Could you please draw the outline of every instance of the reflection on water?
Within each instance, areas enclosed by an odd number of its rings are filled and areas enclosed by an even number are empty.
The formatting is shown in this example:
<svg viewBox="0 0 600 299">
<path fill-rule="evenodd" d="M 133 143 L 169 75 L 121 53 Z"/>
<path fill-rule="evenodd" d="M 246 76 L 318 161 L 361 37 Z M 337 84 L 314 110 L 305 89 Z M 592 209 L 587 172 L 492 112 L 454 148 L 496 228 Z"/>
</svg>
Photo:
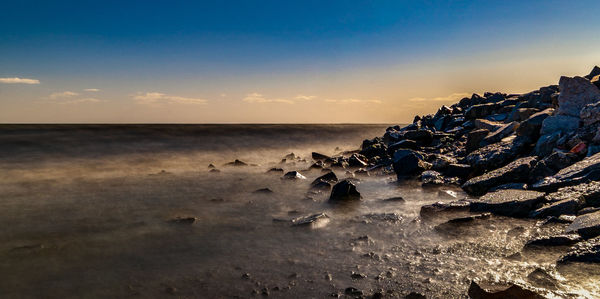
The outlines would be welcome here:
<svg viewBox="0 0 600 299">
<path fill-rule="evenodd" d="M 248 136 L 240 127 L 213 129 L 200 126 L 180 131 L 175 128 L 159 128 L 155 139 L 156 128 L 102 130 L 97 128 L 73 131 L 4 128 L 2 136 L 2 169 L 0 176 L 0 223 L 4 229 L 0 233 L 0 289 L 5 297 L 162 297 L 172 294 L 183 297 L 248 297 L 265 293 L 277 297 L 325 297 L 353 286 L 368 295 L 381 290 L 400 295 L 415 291 L 436 297 L 463 297 L 471 280 L 475 278 L 497 281 L 514 281 L 551 291 L 560 298 L 572 293 L 591 298 L 599 296 L 600 269 L 594 265 L 556 268 L 554 262 L 566 248 L 521 251 L 524 243 L 534 236 L 545 235 L 564 229 L 564 224 L 540 225 L 537 221 L 492 217 L 463 224 L 438 224 L 467 214 L 441 215 L 426 219 L 418 218 L 420 206 L 449 198 L 437 188 L 423 188 L 415 183 L 396 183 L 392 176 L 359 177 L 358 188 L 363 197 L 363 201 L 349 205 L 327 204 L 328 192 L 309 192 L 311 181 L 322 174 L 320 170 L 307 171 L 310 161 L 279 162 L 289 151 L 308 158 L 312 149 L 329 154 L 356 148 L 362 139 L 383 134 L 385 126 L 297 126 L 286 128 L 252 127 Z M 325 212 L 327 220 L 316 226 L 294 226 L 290 220 Z M 307 180 L 281 180 L 282 173 L 266 173 L 272 167 L 301 171 Z M 237 158 L 258 165 L 239 167 L 221 166 Z M 222 172 L 209 172 L 208 163 L 214 163 Z M 467 196 L 457 188 L 441 188 L 454 190 L 459 198 Z M 346 170 L 336 169 L 337 177 L 347 177 Z M 194 221 L 171 221 L 178 218 L 195 217 Z M 405 201 L 384 201 L 400 195 Z M 273 193 L 253 191 L 268 187 Z"/>
</svg>

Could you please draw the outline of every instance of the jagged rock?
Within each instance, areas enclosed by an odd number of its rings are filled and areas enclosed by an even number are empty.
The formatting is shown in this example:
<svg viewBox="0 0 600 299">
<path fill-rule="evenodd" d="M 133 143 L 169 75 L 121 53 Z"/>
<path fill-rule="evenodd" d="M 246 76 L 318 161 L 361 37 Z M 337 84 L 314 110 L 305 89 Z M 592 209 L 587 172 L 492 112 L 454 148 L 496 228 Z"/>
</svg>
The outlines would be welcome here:
<svg viewBox="0 0 600 299">
<path fill-rule="evenodd" d="M 600 122 L 600 102 L 595 102 L 597 103 L 592 103 L 585 106 L 581 109 L 579 117 L 585 126 L 588 126 L 598 122 Z"/>
<path fill-rule="evenodd" d="M 531 213 L 530 217 L 535 218 L 541 218 L 550 216 L 571 215 L 576 215 L 577 211 L 584 207 L 586 201 L 581 197 L 574 197 L 547 204 L 537 209 Z"/>
<path fill-rule="evenodd" d="M 528 139 L 525 137 L 518 137 L 516 138 L 507 138 L 497 143 L 488 145 L 473 152 L 464 159 L 465 162 L 470 165 L 478 171 L 498 168 L 507 164 L 523 152 L 526 147 Z"/>
<path fill-rule="evenodd" d="M 288 172 L 281 178 L 286 179 L 292 180 L 301 179 L 306 179 L 306 177 L 297 171 L 291 171 L 289 172 Z"/>
<path fill-rule="evenodd" d="M 451 164 L 457 163 L 457 161 L 455 158 L 443 155 L 435 155 L 433 160 L 432 163 L 432 169 L 438 171 L 442 170 L 446 168 Z"/>
<path fill-rule="evenodd" d="M 385 145 L 380 143 L 376 143 L 378 144 L 374 144 L 367 146 L 369 147 L 363 148 L 360 152 L 360 154 L 370 159 L 377 156 L 382 157 L 386 157 L 387 155 L 387 149 Z"/>
<path fill-rule="evenodd" d="M 567 233 L 571 233 L 575 232 L 585 238 L 592 238 L 600 235 L 600 212 L 596 212 L 578 216 L 573 222 L 566 230 Z"/>
<path fill-rule="evenodd" d="M 533 185 L 533 189 L 539 190 L 550 191 L 555 190 L 561 187 L 574 185 L 589 181 L 600 180 L 600 153 L 597 153 L 561 170 L 553 176 L 547 177 Z"/>
<path fill-rule="evenodd" d="M 498 142 L 504 138 L 510 135 L 518 128 L 519 124 L 518 122 L 511 122 L 513 123 L 506 124 L 502 126 L 495 131 L 492 132 L 485 137 L 482 141 L 482 143 L 486 145 Z"/>
<path fill-rule="evenodd" d="M 433 134 L 431 131 L 422 129 L 420 130 L 408 131 L 404 133 L 404 138 L 412 140 L 423 143 L 424 144 L 429 144 L 433 139 Z"/>
<path fill-rule="evenodd" d="M 447 166 L 441 170 L 442 174 L 443 174 L 448 177 L 454 177 L 465 178 L 469 176 L 473 170 L 473 169 L 470 165 L 466 164 L 458 164 L 452 163 Z"/>
<path fill-rule="evenodd" d="M 577 158 L 575 155 L 569 153 L 565 153 L 557 151 L 553 152 L 542 160 L 548 165 L 548 167 L 556 171 L 558 171 L 574 163 Z"/>
<path fill-rule="evenodd" d="M 312 152 L 312 159 L 316 161 L 322 161 L 330 159 L 330 157 L 326 155 L 315 152 Z"/>
<path fill-rule="evenodd" d="M 536 238 L 528 241 L 524 246 L 526 248 L 530 247 L 553 246 L 569 246 L 581 241 L 583 239 L 577 234 L 562 234 L 564 235 L 551 236 Z"/>
<path fill-rule="evenodd" d="M 558 264 L 564 264 L 573 262 L 594 263 L 600 263 L 600 236 L 592 239 L 576 244 L 569 252 L 564 255 L 558 260 Z"/>
<path fill-rule="evenodd" d="M 442 202 L 437 202 L 433 204 L 427 205 L 422 206 L 420 210 L 420 216 L 424 218 L 432 217 L 439 213 L 446 212 L 464 212 L 469 211 L 470 207 L 470 202 L 465 200 L 460 200 L 458 201 L 454 201 L 446 203 Z"/>
<path fill-rule="evenodd" d="M 327 214 L 323 213 L 319 213 L 317 214 L 313 214 L 313 215 L 296 218 L 291 221 L 293 226 L 309 226 L 313 228 L 317 228 L 325 226 L 330 220 L 329 216 Z"/>
<path fill-rule="evenodd" d="M 466 148 L 467 152 L 471 152 L 479 148 L 480 148 L 480 144 L 483 139 L 488 135 L 490 131 L 487 129 L 479 129 L 477 130 L 473 130 L 468 133 L 467 134 L 467 139 Z"/>
<path fill-rule="evenodd" d="M 507 183 L 497 186 L 496 186 L 488 190 L 488 192 L 492 192 L 500 190 L 514 189 L 517 190 L 527 190 L 528 185 L 524 183 Z"/>
<path fill-rule="evenodd" d="M 468 291 L 469 298 L 474 299 L 504 299 L 508 298 L 531 299 L 544 299 L 544 297 L 536 293 L 521 286 L 510 283 L 506 284 L 495 284 L 479 282 L 472 281 Z"/>
<path fill-rule="evenodd" d="M 279 168 L 273 167 L 275 168 L 271 168 L 266 172 L 278 172 L 282 173 L 285 171 L 281 168 Z"/>
<path fill-rule="evenodd" d="M 595 77 L 599 75 L 600 75 L 600 67 L 596 66 L 594 66 L 594 67 L 590 73 L 591 74 L 589 74 L 583 77 L 585 78 L 589 80 L 590 80 Z"/>
<path fill-rule="evenodd" d="M 476 212 L 491 212 L 495 214 L 514 217 L 526 217 L 533 208 L 542 201 L 544 197 L 544 193 L 533 191 L 506 189 L 508 190 L 501 190 L 489 193 L 483 196 L 478 200 L 471 203 L 470 210 Z"/>
<path fill-rule="evenodd" d="M 360 200 L 361 196 L 356 187 L 351 181 L 347 180 L 343 180 L 335 185 L 330 196 L 329 201 L 335 202 L 340 201 L 347 201 Z"/>
<path fill-rule="evenodd" d="M 425 163 L 423 155 L 415 151 L 411 150 L 399 150 L 394 153 L 393 158 L 393 164 L 394 170 L 398 177 L 413 175 L 426 169 L 430 167 Z"/>
<path fill-rule="evenodd" d="M 348 159 L 348 163 L 350 167 L 364 167 L 368 165 L 366 157 L 360 154 L 354 154 Z"/>
<path fill-rule="evenodd" d="M 488 103 L 486 104 L 482 104 L 474 105 L 468 108 L 465 112 L 465 118 L 468 119 L 472 119 L 483 118 L 493 113 L 494 109 L 496 109 L 496 104 L 492 103 Z"/>
<path fill-rule="evenodd" d="M 527 119 L 534 114 L 538 112 L 539 112 L 539 110 L 535 108 L 517 108 L 516 110 L 515 108 L 509 117 L 509 120 L 514 121 L 518 121 L 516 122 L 522 121 Z"/>
<path fill-rule="evenodd" d="M 544 135 L 553 134 L 557 132 L 564 132 L 569 133 L 578 129 L 579 125 L 579 115 L 576 117 L 568 115 L 555 115 L 553 116 L 549 116 L 544 119 L 542 123 L 542 126 L 540 131 L 540 135 Z"/>
<path fill-rule="evenodd" d="M 235 161 L 224 164 L 227 166 L 245 166 L 249 165 L 247 163 L 237 159 Z"/>
<path fill-rule="evenodd" d="M 560 137 L 561 132 L 554 132 L 556 133 L 541 136 L 538 140 L 535 146 L 534 150 L 534 154 L 541 157 L 544 157 L 550 154 L 557 145 L 558 142 Z"/>
<path fill-rule="evenodd" d="M 543 123 L 545 119 L 553 114 L 554 110 L 553 108 L 549 108 L 537 113 L 532 115 L 527 119 L 521 123 L 517 129 L 517 136 L 530 136 L 532 140 L 538 139 Z"/>
<path fill-rule="evenodd" d="M 503 126 L 505 124 L 498 122 L 496 122 L 484 119 L 475 119 L 473 122 L 476 129 L 484 129 L 490 131 L 495 131 Z"/>
<path fill-rule="evenodd" d="M 559 108 L 558 106 L 557 113 L 561 115 L 567 115 L 579 117 L 580 111 L 585 105 L 596 102 L 600 100 L 600 90 L 587 79 L 582 77 L 574 77 L 572 78 L 564 76 L 560 78 L 559 83 L 560 94 L 558 100 Z"/>
<path fill-rule="evenodd" d="M 590 80 L 592 84 L 593 84 L 598 88 L 600 89 L 600 75 L 596 75 L 598 76 L 595 76 Z"/>
<path fill-rule="evenodd" d="M 396 151 L 400 149 L 410 149 L 414 150 L 418 148 L 419 147 L 416 141 L 408 139 L 406 139 L 392 144 L 388 146 L 388 153 L 392 154 Z"/>
<path fill-rule="evenodd" d="M 334 183 L 335 183 L 339 180 L 338 179 L 334 172 L 331 171 L 315 179 L 311 184 L 313 186 L 321 182 Z"/>
<path fill-rule="evenodd" d="M 497 169 L 486 173 L 480 176 L 472 178 L 462 185 L 463 190 L 470 194 L 479 195 L 483 195 L 492 187 L 508 183 L 527 182 L 530 171 L 537 161 L 537 157 L 524 157 L 516 160 L 503 167 Z"/>
</svg>

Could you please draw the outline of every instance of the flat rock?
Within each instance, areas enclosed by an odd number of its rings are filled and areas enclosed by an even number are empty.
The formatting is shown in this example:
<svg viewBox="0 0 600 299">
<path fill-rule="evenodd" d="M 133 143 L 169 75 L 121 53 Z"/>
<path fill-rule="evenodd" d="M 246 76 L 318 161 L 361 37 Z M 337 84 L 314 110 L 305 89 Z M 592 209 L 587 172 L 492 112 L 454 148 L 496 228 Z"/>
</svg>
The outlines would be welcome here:
<svg viewBox="0 0 600 299">
<path fill-rule="evenodd" d="M 557 113 L 561 115 L 567 115 L 579 117 L 581 109 L 588 104 L 597 102 L 600 98 L 600 90 L 586 78 L 575 76 L 574 78 L 562 76 L 559 81 L 559 86 L 560 94 L 558 100 L 558 106 Z"/>
<path fill-rule="evenodd" d="M 470 194 L 477 195 L 483 195 L 490 189 L 496 186 L 508 183 L 523 182 L 527 182 L 530 170 L 534 167 L 538 157 L 524 157 L 516 160 L 503 167 L 497 169 L 486 173 L 480 176 L 472 178 L 462 185 L 463 190 Z"/>
<path fill-rule="evenodd" d="M 547 204 L 537 209 L 530 214 L 530 217 L 535 218 L 542 218 L 550 216 L 571 215 L 575 215 L 580 209 L 584 207 L 586 201 L 581 197 L 574 197 Z"/>
<path fill-rule="evenodd" d="M 361 196 L 356 187 L 351 181 L 347 180 L 343 180 L 335 185 L 330 196 L 329 200 L 330 202 L 347 201 L 351 201 L 360 200 Z"/>
<path fill-rule="evenodd" d="M 309 226 L 312 228 L 316 228 L 325 226 L 330 220 L 329 216 L 327 214 L 323 213 L 317 213 L 319 214 L 315 214 L 307 216 L 296 218 L 291 221 L 293 226 Z"/>
<path fill-rule="evenodd" d="M 568 252 L 564 255 L 558 260 L 558 264 L 563 264 L 575 262 L 590 263 L 600 263 L 600 236 L 592 239 L 581 242 L 577 244 Z"/>
<path fill-rule="evenodd" d="M 585 238 L 592 238 L 600 235 L 600 212 L 595 212 L 593 213 L 585 214 L 577 217 L 572 224 L 567 227 L 566 232 L 571 233 L 575 232 Z"/>
<path fill-rule="evenodd" d="M 473 105 L 466 110 L 465 113 L 465 118 L 468 119 L 472 119 L 483 118 L 493 113 L 497 106 L 495 103 L 486 103 L 488 104 L 483 104 Z"/>
<path fill-rule="evenodd" d="M 464 212 L 469 211 L 471 202 L 464 200 L 458 200 L 460 201 L 455 201 L 444 203 L 446 202 L 438 202 L 431 204 L 422 206 L 420 210 L 420 216 L 424 218 L 432 217 L 439 213 L 452 212 L 456 213 L 457 212 Z"/>
<path fill-rule="evenodd" d="M 538 190 L 551 191 L 566 186 L 570 186 L 590 181 L 600 180 L 600 153 L 597 153 L 559 171 L 554 176 L 547 177 L 533 185 L 532 188 Z"/>
<path fill-rule="evenodd" d="M 476 212 L 490 212 L 499 215 L 514 217 L 526 217 L 534 207 L 542 201 L 544 197 L 544 193 L 534 191 L 516 190 L 509 189 L 507 190 L 501 190 L 489 193 L 483 196 L 478 200 L 471 203 L 470 210 Z"/>
<path fill-rule="evenodd" d="M 564 235 L 550 236 L 537 238 L 530 240 L 525 244 L 525 248 L 534 247 L 558 246 L 569 246 L 581 241 L 583 239 L 577 234 L 562 234 Z"/>
<path fill-rule="evenodd" d="M 499 168 L 511 162 L 526 148 L 527 142 L 526 137 L 517 137 L 515 138 L 505 138 L 500 142 L 488 145 L 469 154 L 463 161 L 480 171 Z"/>
<path fill-rule="evenodd" d="M 544 297 L 536 293 L 521 286 L 510 283 L 505 283 L 501 284 L 497 283 L 491 284 L 493 283 L 478 282 L 472 281 L 468 291 L 469 298 L 474 299 L 504 299 L 508 298 L 531 299 L 544 299 Z"/>
<path fill-rule="evenodd" d="M 518 128 L 519 124 L 518 122 L 510 122 L 512 123 L 505 124 L 485 137 L 482 141 L 483 144 L 490 144 L 498 142 L 504 138 L 510 135 Z"/>
<path fill-rule="evenodd" d="M 288 172 L 281 178 L 286 179 L 292 180 L 301 179 L 301 180 L 306 179 L 306 177 L 297 171 L 292 171 Z"/>
<path fill-rule="evenodd" d="M 474 122 L 475 128 L 480 129 L 484 129 L 490 131 L 495 131 L 503 126 L 504 124 L 500 122 L 496 122 L 484 119 L 475 119 Z"/>
</svg>

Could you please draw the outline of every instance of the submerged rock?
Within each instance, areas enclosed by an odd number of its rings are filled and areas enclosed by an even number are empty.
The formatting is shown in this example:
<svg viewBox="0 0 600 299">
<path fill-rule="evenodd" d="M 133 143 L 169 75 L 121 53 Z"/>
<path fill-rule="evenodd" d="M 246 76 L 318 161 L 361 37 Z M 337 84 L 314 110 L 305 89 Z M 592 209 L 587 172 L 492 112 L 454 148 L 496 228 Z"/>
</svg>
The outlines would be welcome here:
<svg viewBox="0 0 600 299">
<path fill-rule="evenodd" d="M 462 185 L 463 189 L 470 194 L 479 195 L 483 195 L 490 189 L 496 186 L 508 183 L 527 182 L 530 171 L 535 165 L 537 158 L 535 157 L 524 157 L 526 158 L 521 158 L 514 161 L 505 166 L 477 177 L 472 178 Z"/>
<path fill-rule="evenodd" d="M 196 217 L 177 217 L 174 219 L 170 220 L 171 223 L 182 224 L 187 224 L 189 225 L 194 223 L 198 220 L 197 219 Z"/>
<path fill-rule="evenodd" d="M 253 193 L 260 194 L 270 194 L 274 192 L 271 189 L 267 188 L 260 188 L 262 189 L 258 189 L 254 191 L 253 192 Z"/>
<path fill-rule="evenodd" d="M 579 216 L 574 220 L 572 224 L 567 227 L 567 233 L 571 233 L 575 232 L 585 238 L 592 238 L 600 235 L 600 212 L 591 213 Z"/>
<path fill-rule="evenodd" d="M 317 228 L 325 226 L 330 220 L 330 218 L 327 214 L 323 213 L 319 213 L 317 214 L 313 214 L 313 215 L 296 218 L 292 220 L 292 225 L 295 226 L 309 226 L 313 228 Z"/>
<path fill-rule="evenodd" d="M 575 262 L 592 263 L 600 263 L 600 236 L 592 239 L 576 244 L 571 250 L 564 255 L 558 260 L 558 264 L 563 264 Z"/>
<path fill-rule="evenodd" d="M 454 201 L 446 203 L 442 202 L 437 202 L 433 204 L 427 205 L 422 206 L 420 210 L 420 216 L 424 218 L 434 217 L 436 214 L 446 212 L 464 212 L 469 211 L 471 202 L 464 200 L 460 200 L 458 201 Z"/>
<path fill-rule="evenodd" d="M 345 201 L 349 201 L 360 200 L 361 196 L 356 187 L 351 181 L 347 180 L 343 180 L 335 185 L 330 196 L 329 200 L 330 202 Z"/>
<path fill-rule="evenodd" d="M 489 193 L 483 196 L 478 200 L 471 203 L 470 207 L 471 211 L 478 212 L 490 212 L 499 215 L 514 217 L 526 217 L 534 207 L 542 201 L 544 197 L 544 193 L 534 191 L 516 190 L 508 189 L 506 190 L 501 190 Z"/>
<path fill-rule="evenodd" d="M 338 179 L 334 172 L 331 171 L 315 179 L 311 184 L 312 186 L 316 186 L 318 184 L 322 182 L 328 183 L 330 184 L 335 183 L 339 180 Z"/>
<path fill-rule="evenodd" d="M 553 176 L 547 177 L 533 185 L 533 189 L 539 190 L 550 191 L 555 190 L 561 187 L 574 185 L 586 182 L 587 181 L 595 181 L 600 179 L 600 153 L 597 153 L 561 170 Z"/>
<path fill-rule="evenodd" d="M 312 152 L 312 159 L 318 161 L 322 161 L 326 160 L 331 159 L 329 156 L 315 152 Z"/>
<path fill-rule="evenodd" d="M 530 240 L 525 245 L 525 247 L 548 246 L 569 246 L 574 244 L 582 240 L 580 236 L 576 234 L 563 234 L 565 235 L 550 236 L 546 237 L 542 237 Z"/>
<path fill-rule="evenodd" d="M 227 166 L 248 166 L 248 164 L 247 163 L 237 159 L 235 161 L 224 164 Z"/>
<path fill-rule="evenodd" d="M 303 179 L 301 180 L 306 179 L 306 177 L 297 171 L 292 171 L 288 172 L 281 178 L 290 180 Z"/>
</svg>

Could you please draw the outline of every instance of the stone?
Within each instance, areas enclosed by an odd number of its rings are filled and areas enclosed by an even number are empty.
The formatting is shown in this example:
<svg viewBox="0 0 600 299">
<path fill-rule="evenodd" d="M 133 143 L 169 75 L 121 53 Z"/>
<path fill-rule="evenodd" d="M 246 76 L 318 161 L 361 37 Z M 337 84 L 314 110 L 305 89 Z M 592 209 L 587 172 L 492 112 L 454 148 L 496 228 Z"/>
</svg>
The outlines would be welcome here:
<svg viewBox="0 0 600 299">
<path fill-rule="evenodd" d="M 472 178 L 462 185 L 462 189 L 466 191 L 467 193 L 475 195 L 483 195 L 491 188 L 500 185 L 508 183 L 527 182 L 531 170 L 535 165 L 537 161 L 537 157 L 524 157 L 526 158 L 521 158 L 514 161 L 505 166 L 476 177 Z"/>
<path fill-rule="evenodd" d="M 471 152 L 479 148 L 480 148 L 480 144 L 483 139 L 488 135 L 490 131 L 487 129 L 476 129 L 478 130 L 473 130 L 468 133 L 467 134 L 467 142 L 465 147 L 466 147 L 467 152 Z"/>
<path fill-rule="evenodd" d="M 406 139 L 389 145 L 387 150 L 389 154 L 393 154 L 396 150 L 403 149 L 411 149 L 415 150 L 419 147 L 416 141 L 408 139 Z"/>
<path fill-rule="evenodd" d="M 518 108 L 514 110 L 513 111 L 508 119 L 510 120 L 519 122 L 527 119 L 534 114 L 538 112 L 539 112 L 539 110 L 535 108 Z"/>
<path fill-rule="evenodd" d="M 583 239 L 577 234 L 561 234 L 563 235 L 550 236 L 542 237 L 533 239 L 528 241 L 524 246 L 526 248 L 535 247 L 558 246 L 569 246 L 581 241 Z"/>
<path fill-rule="evenodd" d="M 474 299 L 503 299 L 508 298 L 531 299 L 544 299 L 544 297 L 536 293 L 521 286 L 514 284 L 510 283 L 502 284 L 495 283 L 495 284 L 490 283 L 478 282 L 472 281 L 468 291 L 469 298 Z"/>
<path fill-rule="evenodd" d="M 583 77 L 585 78 L 589 80 L 590 80 L 595 77 L 599 75 L 600 75 L 600 67 L 596 66 L 594 66 L 594 67 L 590 73 L 591 74 L 589 74 Z"/>
<path fill-rule="evenodd" d="M 387 148 L 384 144 L 378 143 L 370 145 L 367 147 L 362 149 L 359 153 L 364 156 L 370 159 L 375 157 L 377 156 L 381 157 L 385 157 L 388 156 L 387 152 Z"/>
<path fill-rule="evenodd" d="M 556 147 L 560 137 L 561 132 L 554 132 L 556 133 L 541 136 L 538 140 L 533 151 L 535 155 L 542 157 L 544 157 L 550 155 L 553 151 L 555 147 Z"/>
<path fill-rule="evenodd" d="M 323 213 L 319 213 L 317 214 L 313 214 L 313 215 L 296 218 L 292 220 L 292 225 L 295 226 L 308 226 L 312 228 L 319 228 L 324 226 L 330 221 L 330 217 L 327 214 Z"/>
<path fill-rule="evenodd" d="M 482 141 L 482 143 L 486 145 L 498 142 L 504 138 L 510 135 L 518 128 L 519 124 L 518 122 L 511 122 L 513 123 L 506 124 L 494 131 L 487 135 Z"/>
<path fill-rule="evenodd" d="M 574 197 L 547 204 L 537 209 L 531 213 L 530 217 L 535 218 L 541 218 L 551 216 L 570 215 L 574 215 L 578 213 L 576 212 L 585 206 L 585 200 L 581 197 Z"/>
<path fill-rule="evenodd" d="M 524 183 L 507 183 L 497 186 L 496 186 L 488 190 L 488 192 L 492 192 L 500 190 L 514 189 L 517 190 L 527 190 L 528 185 Z"/>
<path fill-rule="evenodd" d="M 537 287 L 548 289 L 556 290 L 559 284 L 558 280 L 551 275 L 545 270 L 541 268 L 536 268 L 534 271 L 527 275 L 527 280 L 533 285 Z"/>
<path fill-rule="evenodd" d="M 404 138 L 412 140 L 423 143 L 424 144 L 429 144 L 433 139 L 433 133 L 428 130 L 423 129 L 419 130 L 416 130 L 408 131 L 403 134 Z"/>
<path fill-rule="evenodd" d="M 477 171 L 482 171 L 502 167 L 510 162 L 525 150 L 528 141 L 526 137 L 517 137 L 515 138 L 505 138 L 500 142 L 488 145 L 473 152 L 464 158 L 464 162 L 472 166 Z"/>
<path fill-rule="evenodd" d="M 472 173 L 473 169 L 470 165 L 466 164 L 462 164 L 452 163 L 440 170 L 442 174 L 448 177 L 455 177 L 466 178 Z"/>
<path fill-rule="evenodd" d="M 600 211 L 600 207 L 587 207 L 578 211 L 577 215 L 583 215 Z"/>
<path fill-rule="evenodd" d="M 439 213 L 450 212 L 452 213 L 469 211 L 471 202 L 464 200 L 460 200 L 458 201 L 454 201 L 446 203 L 442 202 L 435 202 L 437 203 L 422 206 L 420 210 L 420 217 L 427 218 L 432 217 Z"/>
<path fill-rule="evenodd" d="M 289 172 L 288 172 L 281 178 L 291 180 L 302 179 L 300 180 L 306 179 L 306 177 L 297 171 L 291 171 Z"/>
<path fill-rule="evenodd" d="M 271 173 L 273 172 L 282 173 L 285 171 L 281 168 L 279 168 L 273 167 L 275 168 L 270 168 L 267 172 Z"/>
<path fill-rule="evenodd" d="M 590 80 L 592 84 L 593 84 L 598 88 L 600 89 L 600 75 L 596 75 L 598 76 L 595 76 Z"/>
<path fill-rule="evenodd" d="M 393 158 L 393 167 L 395 172 L 399 178 L 406 176 L 414 175 L 428 168 L 427 164 L 424 160 L 424 156 L 416 151 L 410 150 L 399 150 L 394 153 Z"/>
<path fill-rule="evenodd" d="M 312 152 L 312 159 L 316 161 L 322 161 L 330 159 L 330 157 L 326 155 L 315 152 Z"/>
<path fill-rule="evenodd" d="M 465 113 L 465 118 L 468 119 L 472 119 L 483 118 L 493 113 L 497 106 L 495 103 L 486 103 L 488 104 L 483 104 L 473 105 L 466 110 Z"/>
<path fill-rule="evenodd" d="M 589 263 L 600 263 L 600 236 L 592 239 L 581 242 L 577 244 L 568 252 L 559 259 L 557 263 L 560 264 L 565 264 L 574 262 Z"/>
<path fill-rule="evenodd" d="M 331 171 L 315 179 L 311 184 L 312 186 L 316 185 L 321 182 L 331 183 L 335 183 L 339 180 L 338 179 L 334 172 Z"/>
<path fill-rule="evenodd" d="M 598 122 L 600 122 L 600 101 L 598 102 L 592 103 L 585 106 L 581 109 L 579 117 L 583 123 L 584 125 L 588 126 Z"/>
<path fill-rule="evenodd" d="M 553 116 L 549 116 L 544 119 L 542 123 L 542 126 L 540 130 L 540 135 L 553 134 L 557 132 L 569 133 L 578 129 L 579 127 L 579 115 L 575 116 L 565 115 L 555 115 Z"/>
<path fill-rule="evenodd" d="M 438 171 L 442 170 L 448 167 L 450 164 L 457 163 L 457 161 L 455 158 L 444 155 L 434 155 L 435 159 L 432 162 L 432 169 Z"/>
<path fill-rule="evenodd" d="M 563 76 L 559 81 L 559 86 L 560 94 L 558 100 L 558 106 L 557 113 L 561 115 L 567 115 L 579 117 L 581 109 L 587 104 L 594 103 L 600 100 L 600 90 L 586 78 L 576 76 L 572 78 Z"/>
<path fill-rule="evenodd" d="M 516 131 L 518 136 L 529 136 L 533 141 L 539 138 L 542 126 L 545 119 L 553 114 L 554 110 L 553 108 L 549 108 L 542 111 L 536 113 L 532 115 L 527 119 L 522 122 L 519 126 Z"/>
<path fill-rule="evenodd" d="M 365 167 L 368 165 L 366 157 L 360 154 L 356 154 L 355 152 L 348 160 L 348 163 L 350 167 Z"/>
<path fill-rule="evenodd" d="M 560 188 L 555 192 L 546 195 L 546 202 L 552 203 L 574 198 L 582 198 L 587 206 L 600 206 L 600 182 L 592 181 L 593 182 L 582 183 L 577 185 Z"/>
<path fill-rule="evenodd" d="M 412 292 L 405 296 L 405 299 L 426 299 L 426 296 L 420 293 L 414 292 Z"/>
<path fill-rule="evenodd" d="M 499 215 L 514 217 L 526 217 L 534 207 L 542 201 L 544 197 L 544 193 L 533 191 L 506 189 L 508 190 L 501 190 L 489 193 L 483 196 L 478 200 L 472 202 L 470 206 L 471 211 L 476 212 L 490 212 Z"/>
<path fill-rule="evenodd" d="M 537 162 L 535 166 L 531 169 L 529 176 L 528 182 L 530 183 L 534 183 L 548 176 L 554 175 L 557 172 L 551 168 L 547 166 L 546 162 L 543 160 Z"/>
<path fill-rule="evenodd" d="M 343 180 L 334 186 L 329 199 L 330 202 L 347 201 L 353 201 L 361 199 L 361 195 L 357 190 L 356 186 L 351 181 L 347 180 Z"/>
<path fill-rule="evenodd" d="M 495 131 L 503 126 L 505 124 L 498 122 L 496 122 L 484 119 L 476 119 L 475 118 L 474 123 L 476 129 L 484 129 L 490 131 Z"/>
<path fill-rule="evenodd" d="M 573 164 L 577 158 L 576 156 L 571 154 L 558 151 L 554 151 L 548 156 L 543 159 L 543 160 L 549 168 L 554 169 L 552 170 L 558 171 L 564 168 Z"/>
<path fill-rule="evenodd" d="M 596 212 L 592 213 L 586 214 L 577 217 L 573 223 L 567 227 L 566 232 L 571 233 L 575 232 L 585 238 L 592 238 L 600 235 L 600 212 Z"/>
<path fill-rule="evenodd" d="M 274 193 L 271 189 L 267 188 L 263 188 L 259 189 L 256 190 L 252 192 L 254 193 L 259 194 L 269 194 Z"/>
<path fill-rule="evenodd" d="M 176 217 L 176 218 L 171 220 L 170 222 L 178 224 L 186 224 L 190 225 L 194 223 L 198 220 L 196 217 Z"/>
<path fill-rule="evenodd" d="M 247 163 L 237 159 L 235 161 L 227 163 L 227 164 L 224 165 L 228 166 L 248 166 L 248 164 Z"/>
<path fill-rule="evenodd" d="M 552 191 L 565 186 L 570 186 L 590 181 L 600 180 L 600 153 L 597 153 L 565 168 L 560 170 L 554 175 L 543 179 L 532 186 L 533 189 L 547 191 Z"/>
</svg>

